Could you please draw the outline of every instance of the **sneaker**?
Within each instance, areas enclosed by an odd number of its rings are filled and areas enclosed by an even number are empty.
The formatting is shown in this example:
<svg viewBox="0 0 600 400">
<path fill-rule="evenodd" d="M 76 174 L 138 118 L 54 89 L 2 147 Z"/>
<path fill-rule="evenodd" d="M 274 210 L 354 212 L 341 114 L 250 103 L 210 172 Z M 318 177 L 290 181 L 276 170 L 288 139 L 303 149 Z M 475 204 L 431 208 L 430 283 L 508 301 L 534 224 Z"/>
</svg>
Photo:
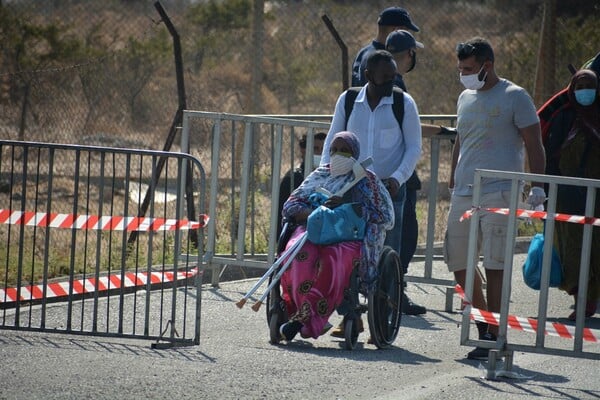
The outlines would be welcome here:
<svg viewBox="0 0 600 400">
<path fill-rule="evenodd" d="M 489 351 L 491 349 L 479 347 L 477 347 L 471 351 L 467 354 L 467 358 L 473 360 L 486 360 L 488 359 Z"/>
<path fill-rule="evenodd" d="M 345 320 L 342 320 L 338 326 L 334 329 L 332 331 L 329 336 L 340 338 L 345 338 L 345 333 L 344 326 Z M 364 332 L 364 325 L 361 317 L 358 320 L 358 331 L 359 333 Z"/>
<path fill-rule="evenodd" d="M 281 325 L 279 330 L 281 339 L 287 341 L 292 341 L 301 329 L 302 325 L 299 321 L 290 321 Z"/>
<path fill-rule="evenodd" d="M 408 315 L 418 315 L 425 314 L 426 312 L 426 308 L 411 301 L 406 294 L 402 293 L 402 304 L 401 306 L 402 310 L 401 310 L 403 314 Z"/>
<path fill-rule="evenodd" d="M 588 301 L 586 303 L 585 313 L 585 317 L 588 318 L 593 316 L 596 312 L 597 305 L 596 302 Z M 576 319 L 576 311 L 573 311 L 567 318 L 571 321 L 575 321 Z"/>
<path fill-rule="evenodd" d="M 489 353 L 489 348 L 477 347 L 471 351 L 467 355 L 467 359 L 478 360 L 487 360 Z M 496 342 L 496 336 L 493 334 L 488 332 L 481 336 L 481 340 L 492 341 Z"/>
</svg>

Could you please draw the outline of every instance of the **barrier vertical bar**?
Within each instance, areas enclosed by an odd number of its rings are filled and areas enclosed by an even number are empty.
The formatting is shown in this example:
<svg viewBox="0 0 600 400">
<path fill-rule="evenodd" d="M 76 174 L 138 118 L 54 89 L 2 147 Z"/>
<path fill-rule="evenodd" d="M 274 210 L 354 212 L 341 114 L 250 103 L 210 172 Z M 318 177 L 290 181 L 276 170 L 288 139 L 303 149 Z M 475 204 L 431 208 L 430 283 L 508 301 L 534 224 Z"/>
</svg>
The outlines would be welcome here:
<svg viewBox="0 0 600 400">
<path fill-rule="evenodd" d="M 473 298 L 474 276 L 475 276 L 478 260 L 478 248 L 477 243 L 479 227 L 480 211 L 476 207 L 470 220 L 469 238 L 467 252 L 467 265 L 464 291 L 467 301 L 472 304 Z M 480 170 L 475 170 L 473 187 L 472 206 L 479 207 L 481 195 L 481 174 Z M 466 344 L 469 337 L 469 329 L 470 317 L 469 313 L 463 312 L 461 328 L 461 344 Z"/>
<path fill-rule="evenodd" d="M 73 295 L 75 265 L 77 229 L 71 229 L 71 239 L 69 267 L 69 280 L 68 301 L 67 322 L 66 326 L 68 331 L 72 330 Z M 80 174 L 81 152 L 78 148 L 76 152 L 74 170 L 73 203 L 72 214 L 76 216 L 78 209 L 79 188 Z"/>
<path fill-rule="evenodd" d="M 207 249 L 207 256 L 209 263 L 211 257 L 215 250 L 216 226 L 214 220 L 217 214 L 218 185 L 219 169 L 220 147 L 222 136 L 222 121 L 219 117 L 213 124 L 213 141 L 212 151 L 210 177 L 211 181 L 210 186 L 213 189 L 210 191 L 209 208 L 209 215 L 214 216 L 212 217 L 208 227 Z M 213 266 L 212 271 L 211 282 L 213 286 L 218 286 L 218 280 L 217 267 Z"/>
<path fill-rule="evenodd" d="M 47 294 L 47 289 L 49 268 L 49 260 L 50 240 L 51 232 L 49 224 L 45 228 L 43 269 L 42 280 L 43 287 L 42 292 L 41 317 L 40 325 L 43 330 L 46 325 Z M 48 170 L 47 174 L 48 178 L 48 193 L 53 193 L 53 182 L 54 176 L 51 172 L 54 170 L 55 152 L 55 148 L 50 148 L 48 152 Z M 46 201 L 46 210 L 52 210 L 52 196 L 48 195 Z"/>
<path fill-rule="evenodd" d="M 513 179 L 511 185 L 509 207 L 509 213 L 507 223 L 507 229 L 505 243 L 505 247 L 502 288 L 501 293 L 501 303 L 498 340 L 503 348 L 506 343 L 507 328 L 510 302 L 510 298 L 512 291 L 512 280 L 513 264 L 516 229 L 517 224 L 516 211 L 518 207 L 518 203 L 521 193 L 521 186 L 519 180 Z"/>
<path fill-rule="evenodd" d="M 279 179 L 281 172 L 281 164 L 283 140 L 283 125 L 276 125 L 274 142 L 273 145 L 274 151 L 273 149 L 274 156 L 272 165 L 271 194 L 271 215 L 270 230 L 268 245 L 268 254 L 267 261 L 269 265 L 273 263 L 276 244 L 278 238 L 276 237 L 277 227 L 279 208 L 279 198 L 280 192 Z M 312 135 L 308 135 L 309 139 Z"/>
<path fill-rule="evenodd" d="M 97 214 L 101 216 L 103 212 L 104 198 L 105 176 L 105 170 L 106 156 L 104 152 L 100 152 L 99 189 L 99 193 Z M 101 245 L 102 233 L 99 229 L 96 234 L 96 254 L 95 273 L 94 277 L 97 287 L 99 287 L 100 277 L 102 246 Z M 95 290 L 93 298 L 93 314 L 92 331 L 97 333 L 98 329 L 99 303 L 99 290 Z"/>
<path fill-rule="evenodd" d="M 436 207 L 437 203 L 436 204 L 438 181 L 438 173 L 440 153 L 440 140 L 432 136 L 430 143 L 431 154 L 430 161 L 430 188 L 428 198 L 427 234 L 425 261 L 424 272 L 424 277 L 428 279 L 432 278 L 434 244 L 436 216 L 437 211 Z"/>
<path fill-rule="evenodd" d="M 236 259 L 241 260 L 244 258 L 246 221 L 247 213 L 247 208 L 249 193 L 249 182 L 252 169 L 250 166 L 253 143 L 253 122 L 246 121 L 242 163 L 240 192 L 239 218 L 238 223 Z"/>
<path fill-rule="evenodd" d="M 548 218 L 544 223 L 544 243 L 542 269 L 540 292 L 538 307 L 538 324 L 544 327 L 547 319 L 547 306 L 549 291 L 550 267 L 553 244 L 554 230 L 555 223 L 554 218 Z M 553 183 L 549 185 L 548 194 L 547 209 L 548 215 L 554 215 L 556 209 L 557 185 Z M 545 339 L 544 331 L 540 329 L 536 333 L 536 346 L 544 347 Z"/>
<path fill-rule="evenodd" d="M 24 248 L 21 244 L 18 251 L 18 262 L 17 285 L 17 300 L 16 305 L 15 326 L 20 327 L 20 313 L 22 292 L 21 292 L 23 280 L 22 279 L 24 265 L 23 261 L 24 255 Z M 26 209 L 27 187 L 27 167 L 28 153 L 29 149 L 25 146 L 23 147 L 22 162 L 23 167 L 22 168 L 21 187 L 22 193 L 21 210 L 23 213 Z M 20 243 L 24 243 L 24 225 L 19 226 L 19 237 Z M 15 157 L 13 148 L 13 163 Z"/>
<path fill-rule="evenodd" d="M 592 227 L 589 223 L 583 226 L 583 235 L 582 246 L 579 270 L 579 279 L 577 296 L 576 311 L 575 348 L 576 351 L 582 351 L 583 341 L 583 328 L 585 320 L 585 311 L 587 300 L 589 270 L 591 258 Z M 587 191 L 585 212 L 585 216 L 594 216 L 596 189 L 588 187 Z"/>
</svg>

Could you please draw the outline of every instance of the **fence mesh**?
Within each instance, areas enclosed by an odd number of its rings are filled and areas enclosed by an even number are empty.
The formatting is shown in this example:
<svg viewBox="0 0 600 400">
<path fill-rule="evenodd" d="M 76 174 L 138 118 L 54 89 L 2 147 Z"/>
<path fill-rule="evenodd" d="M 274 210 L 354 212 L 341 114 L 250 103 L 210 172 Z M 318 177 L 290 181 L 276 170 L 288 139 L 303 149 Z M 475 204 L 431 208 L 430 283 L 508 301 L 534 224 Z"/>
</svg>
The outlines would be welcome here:
<svg viewBox="0 0 600 400">
<path fill-rule="evenodd" d="M 0 2 L 0 37 L 3 43 L 0 55 L 0 133 L 3 138 L 54 142 L 98 144 L 160 149 L 178 105 L 177 89 L 171 38 L 152 1 L 129 1 L 24 0 Z M 322 15 L 328 15 L 346 45 L 350 64 L 358 50 L 375 37 L 377 16 L 383 8 L 397 4 L 381 1 L 266 1 L 232 0 L 197 2 L 178 0 L 164 0 L 162 4 L 178 33 L 181 41 L 187 108 L 219 112 L 284 114 L 293 113 L 330 114 L 342 88 L 342 63 L 341 50 L 323 22 Z M 545 100 L 569 81 L 568 63 L 579 66 L 598 52 L 600 33 L 594 28 L 600 11 L 597 2 L 580 1 L 560 2 L 535 0 L 513 1 L 397 1 L 409 11 L 420 30 L 415 36 L 426 45 L 418 54 L 417 68 L 404 77 L 423 114 L 454 113 L 456 98 L 461 89 L 457 76 L 454 46 L 476 34 L 488 38 L 496 48 L 498 73 L 534 92 L 538 62 L 552 63 L 548 89 L 537 98 Z M 544 12 L 553 2 L 557 6 L 551 25 L 555 34 L 554 42 L 545 44 L 545 53 L 554 54 L 552 59 L 540 58 L 540 37 Z M 264 13 L 254 13 L 253 8 L 263 5 Z"/>
</svg>

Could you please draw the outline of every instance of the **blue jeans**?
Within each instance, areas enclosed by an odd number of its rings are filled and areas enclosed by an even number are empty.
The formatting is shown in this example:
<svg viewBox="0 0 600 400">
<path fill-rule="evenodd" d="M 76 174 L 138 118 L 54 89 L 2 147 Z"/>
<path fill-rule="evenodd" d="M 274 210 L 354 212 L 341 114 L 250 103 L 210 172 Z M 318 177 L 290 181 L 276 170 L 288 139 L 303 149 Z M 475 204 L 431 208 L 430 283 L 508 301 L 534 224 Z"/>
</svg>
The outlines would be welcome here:
<svg viewBox="0 0 600 400">
<path fill-rule="evenodd" d="M 404 206 L 406 195 L 406 185 L 402 183 L 397 193 L 392 199 L 395 217 L 395 223 L 392 229 L 386 232 L 385 245 L 388 245 L 400 255 L 402 246 L 402 233 Z"/>
</svg>

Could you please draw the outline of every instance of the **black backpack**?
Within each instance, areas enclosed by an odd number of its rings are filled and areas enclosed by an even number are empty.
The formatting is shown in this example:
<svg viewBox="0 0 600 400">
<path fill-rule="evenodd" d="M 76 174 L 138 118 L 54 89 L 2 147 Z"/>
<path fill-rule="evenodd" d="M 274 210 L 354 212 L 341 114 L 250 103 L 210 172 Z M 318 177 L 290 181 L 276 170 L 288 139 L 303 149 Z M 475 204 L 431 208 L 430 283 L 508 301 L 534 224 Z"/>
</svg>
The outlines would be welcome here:
<svg viewBox="0 0 600 400">
<path fill-rule="evenodd" d="M 393 102 L 392 107 L 394 115 L 399 125 L 402 131 L 402 124 L 404 112 L 404 93 L 402 89 L 398 87 L 394 86 L 393 89 Z M 350 87 L 346 92 L 344 108 L 346 117 L 345 122 L 345 127 L 347 127 L 348 121 L 351 113 L 353 109 L 354 103 L 358 94 L 362 87 Z"/>
</svg>

